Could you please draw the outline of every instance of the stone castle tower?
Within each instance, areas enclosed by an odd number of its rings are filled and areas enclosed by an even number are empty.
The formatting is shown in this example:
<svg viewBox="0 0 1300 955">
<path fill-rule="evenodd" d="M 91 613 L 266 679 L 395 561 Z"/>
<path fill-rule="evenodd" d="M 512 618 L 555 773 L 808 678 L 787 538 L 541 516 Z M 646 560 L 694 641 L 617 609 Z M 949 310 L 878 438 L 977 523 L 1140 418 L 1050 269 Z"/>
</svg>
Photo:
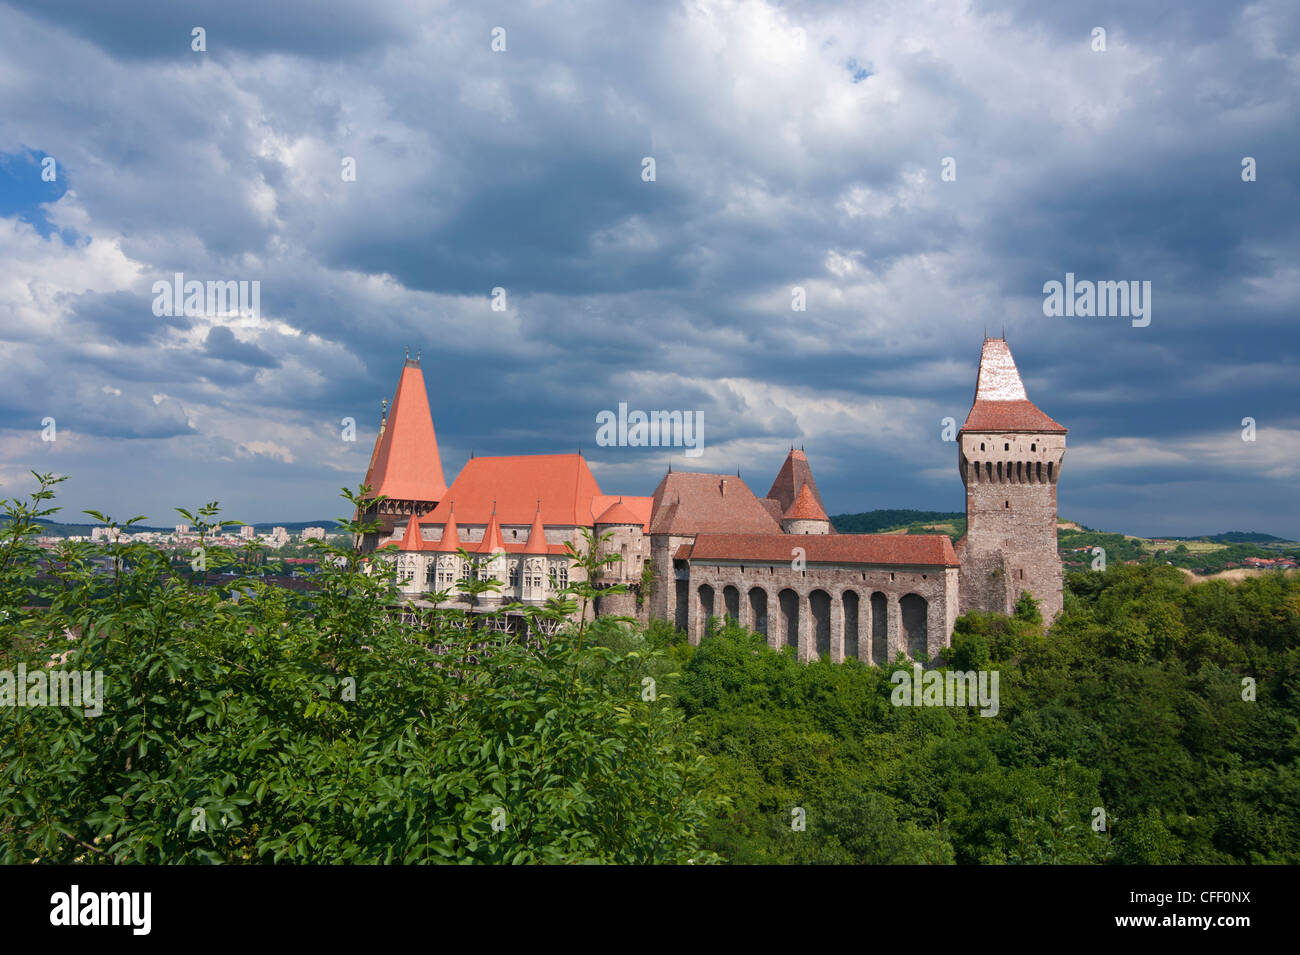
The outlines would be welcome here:
<svg viewBox="0 0 1300 955">
<path fill-rule="evenodd" d="M 1067 429 L 1046 415 L 1029 400 L 1005 338 L 984 340 L 973 406 L 959 434 L 959 469 L 965 486 L 967 530 L 956 549 L 960 562 L 960 613 L 976 610 L 1010 613 L 1022 594 L 1029 591 L 1039 603 L 1045 622 L 1050 623 L 1063 607 L 1062 568 L 1057 549 L 1057 484 L 1065 451 Z"/>
</svg>

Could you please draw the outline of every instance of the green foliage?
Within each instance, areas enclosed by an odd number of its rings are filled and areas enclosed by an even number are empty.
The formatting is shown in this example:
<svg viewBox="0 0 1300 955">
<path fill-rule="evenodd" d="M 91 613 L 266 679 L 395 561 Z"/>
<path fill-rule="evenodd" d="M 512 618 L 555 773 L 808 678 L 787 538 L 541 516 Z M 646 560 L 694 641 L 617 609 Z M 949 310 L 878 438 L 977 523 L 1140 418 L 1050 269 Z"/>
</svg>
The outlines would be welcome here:
<svg viewBox="0 0 1300 955">
<path fill-rule="evenodd" d="M 107 679 L 103 716 L 68 707 L 0 707 L 0 862 L 696 862 L 866 864 L 1300 863 L 1300 580 L 1279 574 L 1191 585 L 1179 569 L 1150 562 L 1068 575 L 1064 609 L 1047 634 L 1034 598 L 1022 598 L 1011 615 L 969 613 L 959 618 L 939 668 L 999 673 L 999 711 L 985 718 L 974 707 L 895 707 L 891 674 L 911 667 L 798 662 L 793 652 L 716 617 L 699 647 L 663 620 L 647 625 L 589 614 L 610 563 L 593 536 L 572 552 L 579 578 L 543 608 L 522 608 L 539 623 L 578 615 L 551 639 L 526 643 L 494 629 L 479 603 L 493 582 L 472 582 L 471 612 L 432 592 L 414 624 L 391 612 L 397 596 L 384 558 L 317 541 L 319 589 L 303 595 L 248 576 L 213 580 L 142 544 L 65 544 L 48 553 L 33 544 L 58 480 L 47 476 L 30 501 L 4 501 L 0 535 L 0 668 L 26 667 L 102 671 Z M 214 504 L 186 514 L 201 537 L 223 524 Z M 343 521 L 351 540 L 367 526 Z M 369 492 L 346 495 L 352 508 Z"/>
<path fill-rule="evenodd" d="M 166 557 L 141 545 L 120 548 L 110 576 L 92 573 L 70 551 L 52 565 L 53 582 L 37 580 L 30 528 L 48 499 L 49 481 L 30 504 L 4 502 L 11 519 L 0 539 L 0 607 L 9 662 L 42 669 L 55 652 L 69 651 L 65 668 L 104 673 L 104 714 L 57 706 L 0 708 L 0 861 L 200 863 L 624 862 L 633 863 L 711 861 L 697 834 L 718 802 L 702 785 L 705 772 L 692 733 L 667 693 L 644 699 L 642 676 L 672 673 L 672 660 L 644 642 L 583 648 L 584 628 L 563 629 L 551 640 L 528 645 L 480 626 L 462 611 L 433 610 L 428 633 L 386 611 L 396 597 L 390 577 L 354 550 L 322 543 L 320 590 L 305 596 L 242 577 L 228 588 L 204 587 L 200 576 L 170 574 Z M 197 528 L 218 526 L 215 505 L 189 515 Z M 564 602 L 590 598 L 584 583 L 543 613 L 561 615 Z M 346 494 L 354 507 L 366 494 Z M 601 620 L 601 633 L 619 624 Z M 443 653 L 425 649 L 435 639 Z"/>
</svg>

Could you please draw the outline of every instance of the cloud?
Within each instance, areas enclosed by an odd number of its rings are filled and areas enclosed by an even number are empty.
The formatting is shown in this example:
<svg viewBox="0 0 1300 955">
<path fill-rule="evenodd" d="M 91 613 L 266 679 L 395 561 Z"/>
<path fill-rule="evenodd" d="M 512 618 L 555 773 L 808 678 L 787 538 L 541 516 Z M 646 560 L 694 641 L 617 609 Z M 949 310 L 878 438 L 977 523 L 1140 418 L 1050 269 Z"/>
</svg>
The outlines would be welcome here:
<svg viewBox="0 0 1300 955">
<path fill-rule="evenodd" d="M 1300 205 L 1295 114 L 1300 13 L 1279 0 L 1238 7 L 1198 0 L 1155 14 L 1115 0 L 1079 9 L 1008 0 L 977 5 L 703 0 L 630 10 L 615 4 L 471 7 L 433 3 L 140 3 L 124 9 L 63 0 L 0 5 L 8 56 L 0 67 L 0 152 L 14 201 L 0 207 L 0 337 L 9 373 L 0 377 L 1 440 L 49 457 L 29 436 L 45 413 L 75 436 L 56 456 L 134 514 L 202 488 L 261 517 L 317 519 L 347 474 L 361 479 L 382 398 L 391 396 L 404 351 L 420 349 L 449 478 L 467 455 L 591 448 L 594 412 L 620 402 L 704 409 L 711 466 L 740 468 L 761 493 L 793 439 L 805 444 L 831 510 L 886 506 L 960 508 L 963 494 L 939 421 L 969 408 L 981 337 L 1006 331 L 1032 398 L 1072 430 L 1061 508 L 1094 527 L 1152 522 L 1151 509 L 1298 537 L 1288 420 L 1300 334 L 1294 320 Z M 1043 317 L 1041 284 L 1068 271 L 1087 278 L 1153 281 L 1152 326 Z M 197 278 L 261 282 L 260 319 L 153 317 L 150 285 L 178 271 Z M 645 494 L 660 479 L 665 455 L 591 451 L 611 490 Z M 1245 415 L 1262 422 L 1254 449 L 1229 444 Z M 38 187 L 36 155 L 56 157 L 60 181 Z M 338 437 L 345 415 L 363 430 L 355 446 Z M 190 51 L 192 27 L 207 29 L 208 53 Z M 1241 157 L 1257 160 L 1258 181 L 1241 181 Z M 507 28 L 507 51 L 492 52 L 490 29 Z M 1106 53 L 1089 48 L 1095 25 L 1107 28 Z M 508 309 L 490 309 L 493 288 L 507 289 Z M 643 158 L 655 158 L 655 181 L 642 180 Z M 805 290 L 806 311 L 792 310 L 793 288 Z M 944 158 L 955 160 L 956 180 L 940 177 Z"/>
</svg>

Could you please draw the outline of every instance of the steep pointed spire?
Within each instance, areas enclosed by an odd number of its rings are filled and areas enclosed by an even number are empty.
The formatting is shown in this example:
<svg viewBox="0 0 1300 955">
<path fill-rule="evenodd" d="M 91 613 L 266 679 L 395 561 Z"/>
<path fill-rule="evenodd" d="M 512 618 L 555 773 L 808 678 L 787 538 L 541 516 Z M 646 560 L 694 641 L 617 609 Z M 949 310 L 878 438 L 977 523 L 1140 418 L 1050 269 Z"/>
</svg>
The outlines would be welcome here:
<svg viewBox="0 0 1300 955">
<path fill-rule="evenodd" d="M 824 513 L 824 506 L 821 499 L 805 452 L 792 447 L 766 497 L 777 502 L 783 514 L 793 505 L 802 487 L 808 486 L 815 501 Z"/>
<path fill-rule="evenodd" d="M 530 555 L 539 554 L 548 554 L 548 549 L 544 526 L 541 515 L 540 500 L 523 552 Z"/>
<path fill-rule="evenodd" d="M 1037 431 L 1066 433 L 1066 429 L 1039 409 L 1029 400 L 1014 360 L 1005 339 L 986 338 L 983 344 L 973 406 L 963 426 L 962 431 Z"/>
<path fill-rule="evenodd" d="M 408 359 L 402 371 L 389 414 L 380 428 L 366 480 L 375 496 L 382 494 L 392 499 L 438 503 L 447 491 L 422 371 L 417 362 Z"/>
<path fill-rule="evenodd" d="M 454 504 L 443 530 L 441 540 L 431 547 L 436 552 L 454 552 L 460 548 L 461 544 L 458 533 L 458 526 L 454 514 Z"/>
<path fill-rule="evenodd" d="M 505 552 L 505 547 L 496 511 L 495 505 L 482 540 L 476 549 L 476 553 L 492 555 Z"/>
</svg>

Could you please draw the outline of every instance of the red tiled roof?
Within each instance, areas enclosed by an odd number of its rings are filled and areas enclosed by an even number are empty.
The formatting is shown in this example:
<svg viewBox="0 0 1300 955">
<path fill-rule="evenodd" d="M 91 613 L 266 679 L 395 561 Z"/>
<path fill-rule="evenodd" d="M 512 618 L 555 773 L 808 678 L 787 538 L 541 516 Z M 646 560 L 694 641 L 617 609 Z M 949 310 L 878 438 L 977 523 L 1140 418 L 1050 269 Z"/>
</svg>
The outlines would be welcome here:
<svg viewBox="0 0 1300 955">
<path fill-rule="evenodd" d="M 542 520 L 548 526 L 590 526 L 592 522 L 592 500 L 602 493 L 585 460 L 579 454 L 555 454 L 472 458 L 467 463 L 438 506 L 425 520 L 431 523 L 445 522 L 454 504 L 461 519 L 472 524 L 488 522 L 495 501 L 500 522 L 523 526 L 532 522 L 540 497 Z"/>
<path fill-rule="evenodd" d="M 803 486 L 809 486 L 817 504 L 824 514 L 824 505 L 821 499 L 806 455 L 803 450 L 792 449 L 785 460 L 766 497 L 778 501 L 782 514 L 790 508 Z"/>
<path fill-rule="evenodd" d="M 376 441 L 365 483 L 372 488 L 372 495 L 385 495 L 392 499 L 438 502 L 447 491 L 422 372 L 418 362 L 408 359 L 403 369 L 387 419 Z"/>
<path fill-rule="evenodd" d="M 1040 431 L 1066 433 L 1067 429 L 1038 409 L 1028 398 L 1009 348 L 1004 339 L 986 339 L 983 344 L 975 397 L 972 408 L 963 426 L 962 431 L 993 432 L 1035 432 Z"/>
<path fill-rule="evenodd" d="M 640 526 L 644 524 L 644 520 L 620 499 L 619 499 L 596 518 L 596 525 L 607 524 L 631 525 Z"/>
<path fill-rule="evenodd" d="M 724 534 L 700 534 L 693 544 L 682 545 L 675 556 L 679 559 L 704 560 L 751 560 L 769 562 L 790 562 L 795 547 L 802 548 L 808 563 L 831 563 L 884 565 L 959 566 L 949 538 L 945 535 L 838 534 L 834 535 L 798 535 L 776 534 L 754 535 Z"/>
<path fill-rule="evenodd" d="M 648 531 L 653 507 L 653 498 L 643 496 L 608 495 L 597 495 L 592 500 L 593 524 L 599 516 L 603 516 L 612 505 L 620 501 L 639 519 L 634 523 L 639 523 L 644 531 Z"/>
<path fill-rule="evenodd" d="M 810 485 L 805 483 L 800 489 L 798 495 L 792 504 L 783 515 L 784 520 L 812 520 L 827 521 L 828 517 L 818 502 Z"/>
<path fill-rule="evenodd" d="M 654 493 L 650 532 L 655 534 L 693 535 L 703 533 L 779 534 L 780 525 L 738 476 L 685 472 L 669 472 Z"/>
</svg>

